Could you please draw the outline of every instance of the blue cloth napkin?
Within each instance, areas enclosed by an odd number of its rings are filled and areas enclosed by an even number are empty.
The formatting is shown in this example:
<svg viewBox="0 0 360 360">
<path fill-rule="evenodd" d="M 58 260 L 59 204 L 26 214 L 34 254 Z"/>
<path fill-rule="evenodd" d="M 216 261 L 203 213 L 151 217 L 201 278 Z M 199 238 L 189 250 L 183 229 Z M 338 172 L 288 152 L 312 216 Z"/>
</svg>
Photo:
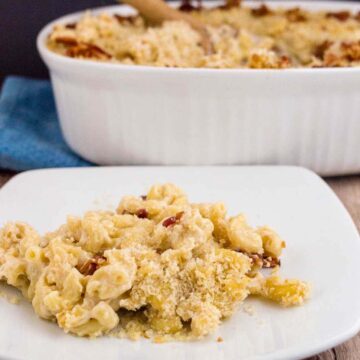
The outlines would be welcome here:
<svg viewBox="0 0 360 360">
<path fill-rule="evenodd" d="M 48 80 L 36 80 L 17 77 L 8 77 L 4 83 L 0 99 L 0 168 L 18 171 L 40 168 L 86 166 L 93 165 L 73 153 L 65 143 L 61 133 L 56 112 L 52 89 Z"/>
</svg>

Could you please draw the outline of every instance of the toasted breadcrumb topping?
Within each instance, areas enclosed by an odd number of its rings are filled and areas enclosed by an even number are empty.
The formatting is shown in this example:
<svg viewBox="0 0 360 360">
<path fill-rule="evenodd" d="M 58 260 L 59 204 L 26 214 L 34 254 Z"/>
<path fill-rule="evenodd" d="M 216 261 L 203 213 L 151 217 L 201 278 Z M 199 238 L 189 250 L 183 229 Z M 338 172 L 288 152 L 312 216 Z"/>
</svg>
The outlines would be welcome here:
<svg viewBox="0 0 360 360">
<path fill-rule="evenodd" d="M 280 69 L 298 67 L 339 67 L 360 66 L 360 13 L 352 13 L 348 11 L 332 12 L 307 11 L 298 7 L 288 8 L 270 8 L 263 4 L 255 8 L 242 5 L 237 1 L 230 5 L 208 8 L 197 6 L 186 0 L 180 9 L 199 19 L 205 24 L 213 45 L 213 53 L 207 54 L 201 46 L 201 36 L 186 23 L 179 21 L 168 21 L 157 27 L 149 26 L 142 17 L 102 14 L 97 16 L 87 11 L 77 23 L 55 25 L 48 39 L 48 47 L 57 53 L 74 58 L 125 64 L 167 67 Z"/>
</svg>

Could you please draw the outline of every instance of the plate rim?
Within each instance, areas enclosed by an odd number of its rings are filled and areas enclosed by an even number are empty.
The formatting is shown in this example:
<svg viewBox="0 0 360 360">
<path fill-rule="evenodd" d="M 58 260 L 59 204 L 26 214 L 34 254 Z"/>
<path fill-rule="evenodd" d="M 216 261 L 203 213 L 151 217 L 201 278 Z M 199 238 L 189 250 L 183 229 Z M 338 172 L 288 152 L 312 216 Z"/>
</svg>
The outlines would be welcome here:
<svg viewBox="0 0 360 360">
<path fill-rule="evenodd" d="M 287 170 L 298 172 L 312 178 L 327 189 L 328 196 L 331 196 L 340 210 L 340 208 L 348 223 L 349 227 L 351 226 L 353 235 L 360 241 L 360 236 L 354 221 L 345 206 L 337 195 L 325 181 L 325 180 L 311 170 L 300 166 L 274 165 L 251 165 L 241 166 L 243 165 L 227 166 L 222 166 L 116 166 L 94 167 L 53 168 L 29 170 L 16 174 L 5 183 L 0 189 L 0 194 L 11 189 L 18 181 L 29 176 L 45 173 L 67 172 L 68 173 L 79 171 L 93 171 L 91 172 L 118 170 L 144 169 L 148 170 L 185 169 L 188 171 L 192 169 L 219 169 L 223 168 L 228 169 L 250 170 L 257 169 L 269 169 L 278 171 Z M 275 359 L 284 360 L 300 359 L 315 355 L 341 344 L 358 334 L 360 330 L 360 312 L 353 323 L 348 329 L 343 331 L 339 334 L 331 337 L 325 341 L 318 342 L 308 346 L 302 350 L 301 348 L 276 350 L 272 353 L 253 355 L 248 359 L 261 360 L 271 360 Z M 13 357 L 0 349 L 0 359 L 15 360 L 23 360 L 25 359 Z"/>
</svg>

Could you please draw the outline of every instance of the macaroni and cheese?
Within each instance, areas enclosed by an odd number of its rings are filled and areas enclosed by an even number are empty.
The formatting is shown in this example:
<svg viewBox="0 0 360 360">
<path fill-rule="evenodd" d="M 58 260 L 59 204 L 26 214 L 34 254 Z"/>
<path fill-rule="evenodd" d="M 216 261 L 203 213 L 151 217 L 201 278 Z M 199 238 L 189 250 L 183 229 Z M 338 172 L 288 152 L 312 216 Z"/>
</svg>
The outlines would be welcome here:
<svg viewBox="0 0 360 360">
<path fill-rule="evenodd" d="M 26 223 L 8 223 L 0 231 L 0 279 L 21 290 L 24 296 L 28 299 L 39 317 L 54 321 L 65 331 L 82 336 L 95 337 L 109 333 L 134 339 L 141 337 L 162 341 L 174 338 L 180 339 L 201 338 L 214 331 L 223 319 L 232 315 L 238 306 L 250 295 L 258 295 L 285 306 L 301 305 L 309 294 L 309 285 L 299 280 L 281 280 L 276 271 L 265 277 L 261 268 L 278 268 L 285 243 L 276 232 L 266 226 L 254 228 L 249 225 L 243 215 L 229 217 L 223 203 L 190 203 L 182 190 L 171 184 L 152 186 L 146 196 L 124 196 L 116 211 L 91 211 L 80 217 L 68 217 L 67 222 L 55 231 L 42 236 Z"/>
<path fill-rule="evenodd" d="M 271 68 L 276 69 L 306 67 L 314 68 L 323 67 L 337 67 L 360 66 L 360 13 L 321 11 L 314 12 L 297 7 L 272 9 L 263 4 L 256 7 L 240 6 L 236 0 L 233 6 L 223 6 L 208 8 L 192 6 L 187 0 L 180 9 L 199 19 L 205 24 L 213 46 L 213 53 L 207 54 L 202 47 L 200 35 L 185 22 L 177 21 L 168 21 L 158 27 L 148 25 L 142 17 L 138 16 L 127 17 L 107 14 L 94 15 L 88 11 L 77 23 L 67 24 L 56 24 L 48 38 L 48 47 L 55 52 L 69 57 L 126 64 L 168 67 L 223 68 Z"/>
</svg>

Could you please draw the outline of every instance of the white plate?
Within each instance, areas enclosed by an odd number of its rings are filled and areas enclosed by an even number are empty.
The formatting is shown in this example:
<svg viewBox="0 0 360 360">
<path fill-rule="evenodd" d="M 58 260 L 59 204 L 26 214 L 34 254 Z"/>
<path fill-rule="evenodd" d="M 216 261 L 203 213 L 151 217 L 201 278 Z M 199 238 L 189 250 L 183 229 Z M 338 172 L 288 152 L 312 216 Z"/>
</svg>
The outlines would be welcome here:
<svg viewBox="0 0 360 360">
<path fill-rule="evenodd" d="M 120 168 L 108 168 L 45 170 L 24 173 L 13 178 L 0 192 L 0 214 L 1 224 L 9 220 L 25 220 L 41 231 L 49 230 L 63 223 L 67 214 L 80 214 L 86 210 L 102 207 L 114 207 L 123 194 L 143 194 L 151 184 L 171 181 L 183 187 L 193 201 L 211 201 L 222 200 L 227 204 L 230 213 L 245 212 L 253 225 L 268 224 L 277 229 L 287 242 L 288 246 L 283 256 L 282 275 L 289 277 L 295 277 L 310 281 L 313 285 L 312 299 L 302 307 L 286 309 L 256 300 L 246 301 L 254 306 L 256 314 L 252 316 L 240 310 L 220 327 L 217 333 L 199 342 L 154 344 L 146 340 L 135 342 L 104 337 L 96 340 L 89 340 L 65 334 L 55 324 L 38 319 L 28 303 L 22 302 L 18 307 L 0 299 L 0 357 L 19 359 L 84 359 L 171 359 L 175 360 L 206 359 L 228 360 L 251 359 L 296 359 L 308 356 L 334 346 L 356 334 L 360 327 L 360 268 L 359 264 L 360 243 L 358 234 L 348 214 L 337 198 L 319 177 L 305 169 L 289 167 L 204 167 L 180 168 L 124 167 Z M 223 336 L 224 342 L 216 343 L 217 336 Z"/>
</svg>

